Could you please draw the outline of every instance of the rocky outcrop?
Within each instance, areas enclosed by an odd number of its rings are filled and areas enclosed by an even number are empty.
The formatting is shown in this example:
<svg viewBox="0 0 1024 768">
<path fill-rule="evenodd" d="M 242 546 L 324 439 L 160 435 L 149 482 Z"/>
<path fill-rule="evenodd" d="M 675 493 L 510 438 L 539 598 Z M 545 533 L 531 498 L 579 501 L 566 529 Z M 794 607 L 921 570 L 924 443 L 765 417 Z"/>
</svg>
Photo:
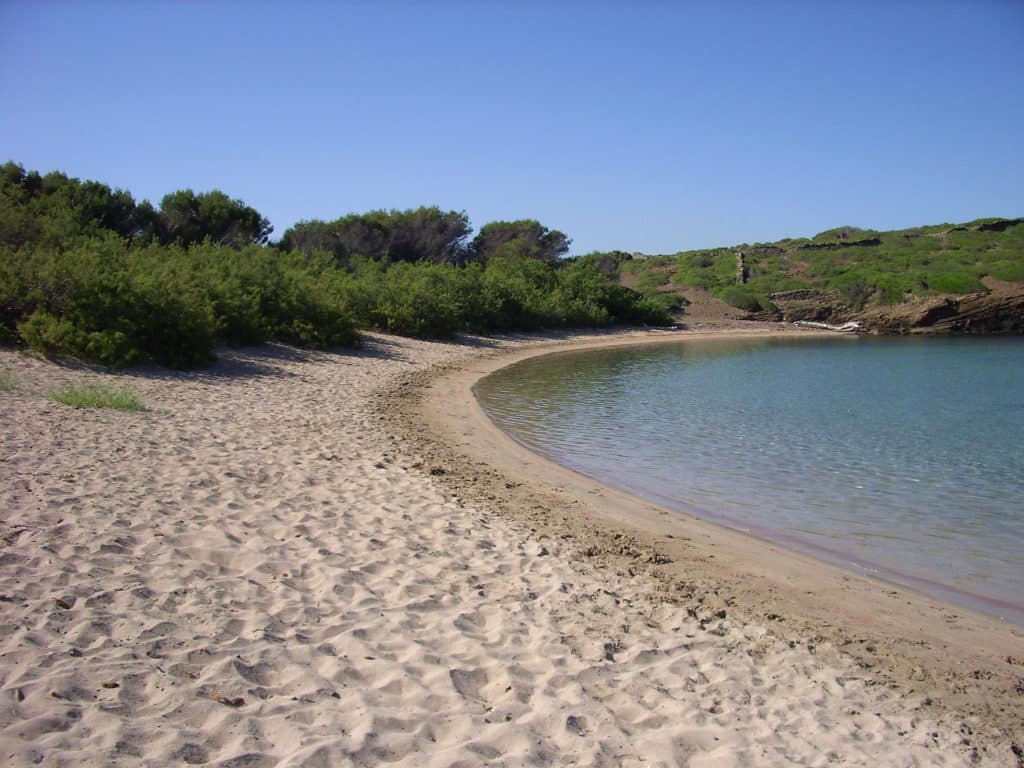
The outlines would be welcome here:
<svg viewBox="0 0 1024 768">
<path fill-rule="evenodd" d="M 956 296 L 942 296 L 913 300 L 896 305 L 874 306 L 856 312 L 836 295 L 810 290 L 798 290 L 776 293 L 769 296 L 779 309 L 775 312 L 752 315 L 758 319 L 839 324 L 859 320 L 864 322 L 868 332 L 877 334 L 988 335 L 1007 335 L 1024 334 L 1024 285 L 1003 283 L 990 292 Z"/>
<path fill-rule="evenodd" d="M 776 302 L 799 301 L 827 301 L 833 298 L 827 293 L 823 291 L 814 289 L 795 289 L 791 290 L 778 292 L 768 294 L 768 298 Z"/>
<path fill-rule="evenodd" d="M 780 309 L 779 316 L 775 318 L 790 322 L 804 321 L 823 322 L 845 322 L 852 314 L 849 308 L 830 301 L 813 300 L 811 301 L 787 302 L 778 305 Z"/>
<path fill-rule="evenodd" d="M 854 319 L 852 310 L 840 298 L 837 292 L 815 289 L 797 289 L 769 294 L 769 298 L 779 308 L 774 319 L 789 322 L 801 321 L 839 323 Z"/>
<path fill-rule="evenodd" d="M 975 228 L 978 231 L 991 231 L 1000 232 L 1011 226 L 1024 223 L 1024 218 L 1018 218 L 1014 219 L 999 219 L 978 224 Z"/>
<path fill-rule="evenodd" d="M 776 246 L 756 246 L 743 249 L 744 254 L 749 257 L 755 257 L 772 256 L 785 255 L 787 251 L 783 248 Z"/>
<path fill-rule="evenodd" d="M 825 243 L 811 243 L 798 246 L 795 250 L 833 250 L 857 247 L 877 246 L 881 244 L 881 239 L 876 237 L 850 241 L 841 241 Z"/>
<path fill-rule="evenodd" d="M 859 315 L 871 330 L 878 333 L 952 335 L 1009 335 L 1024 334 L 1024 288 L 958 296 L 937 297 L 923 301 L 886 307 L 875 307 Z"/>
<path fill-rule="evenodd" d="M 913 330 L 922 329 L 929 333 L 948 334 L 1024 334 L 1024 293 L 1013 296 L 995 296 L 983 294 L 977 294 L 965 297 L 957 302 L 952 302 L 955 306 L 955 310 L 923 317 L 920 322 Z"/>
</svg>

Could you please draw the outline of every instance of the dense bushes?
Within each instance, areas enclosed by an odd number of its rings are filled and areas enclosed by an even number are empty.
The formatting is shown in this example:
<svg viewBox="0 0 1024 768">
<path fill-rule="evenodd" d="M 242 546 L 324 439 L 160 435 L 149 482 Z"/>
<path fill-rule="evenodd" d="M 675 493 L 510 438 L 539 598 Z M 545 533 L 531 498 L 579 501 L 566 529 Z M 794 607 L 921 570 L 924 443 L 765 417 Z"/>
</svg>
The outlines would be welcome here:
<svg viewBox="0 0 1024 768">
<path fill-rule="evenodd" d="M 569 262 L 562 265 L 556 272 L 556 284 L 552 294 L 552 309 L 558 313 L 562 325 L 586 327 L 599 327 L 615 323 L 663 325 L 671 321 L 665 310 L 646 298 L 630 289 L 611 283 L 590 264 Z"/>
<path fill-rule="evenodd" d="M 444 337 L 461 330 L 485 332 L 567 327 L 598 327 L 613 324 L 670 324 L 671 316 L 635 292 L 612 283 L 589 264 L 569 261 L 553 266 L 528 256 L 502 255 L 491 258 L 486 265 L 472 264 L 463 267 L 425 262 L 402 262 L 388 266 L 380 262 L 365 260 L 358 264 L 343 289 L 368 325 L 401 334 L 428 338 Z"/>
<path fill-rule="evenodd" d="M 149 359 L 179 369 L 207 364 L 216 345 L 245 345 L 276 339 L 311 348 L 354 344 L 357 329 L 375 327 L 394 333 L 427 338 L 445 337 L 462 330 L 486 332 L 625 323 L 667 324 L 672 319 L 661 309 L 633 291 L 613 284 L 589 264 L 571 261 L 555 265 L 516 255 L 494 257 L 485 265 L 459 266 L 426 262 L 384 262 L 357 258 L 351 272 L 336 268 L 333 254 L 318 252 L 308 256 L 255 245 L 236 249 L 206 242 L 189 248 L 152 244 L 139 248 L 110 233 L 62 250 L 47 248 L 0 249 L 0 332 L 42 352 L 66 354 L 118 367 Z"/>
<path fill-rule="evenodd" d="M 333 222 L 305 222 L 289 230 L 280 247 L 265 245 L 271 224 L 255 210 L 219 191 L 196 194 L 187 189 L 163 197 L 158 211 L 145 201 L 137 204 L 128 192 L 54 172 L 44 176 L 10 162 L 0 167 L 0 341 L 16 341 L 42 352 L 67 354 L 108 365 L 122 366 L 148 360 L 179 368 L 205 365 L 217 345 L 247 345 L 276 339 L 307 347 L 352 345 L 359 329 L 372 327 L 419 337 L 445 337 L 463 329 L 483 332 L 626 323 L 671 323 L 664 309 L 632 291 L 614 284 L 588 261 L 559 261 L 569 238 L 532 220 L 487 224 L 472 245 L 466 245 L 470 229 L 466 214 L 431 208 L 350 215 Z"/>
<path fill-rule="evenodd" d="M 455 267 L 427 262 L 400 262 L 389 266 L 380 262 L 366 260 L 348 278 L 345 290 L 358 297 L 362 311 L 361 316 L 364 325 L 377 327 L 389 332 L 425 338 L 449 336 L 464 326 L 468 296 L 466 277 Z"/>
<path fill-rule="evenodd" d="M 680 285 L 698 287 L 709 289 L 731 284 L 735 281 L 736 267 L 736 254 L 730 251 L 717 252 L 713 251 L 697 251 L 679 255 L 677 272 L 671 278 L 673 283 Z"/>
<path fill-rule="evenodd" d="M 122 239 L 110 235 L 63 250 L 23 249 L 17 253 L 0 252 L 0 299 L 7 331 L 38 351 L 68 354 L 108 365 L 122 366 L 149 359 L 177 368 L 197 367 L 209 362 L 216 344 L 246 344 L 278 339 L 315 347 L 353 343 L 355 336 L 354 321 L 341 293 L 332 289 L 332 267 L 281 255 L 269 249 L 252 246 L 241 250 L 206 244 L 189 249 L 152 245 L 133 249 Z"/>
<path fill-rule="evenodd" d="M 555 270 L 548 265 L 520 254 L 506 253 L 491 258 L 480 274 L 480 300 L 471 318 L 474 325 L 481 330 L 536 330 L 548 325 L 561 325 L 552 317 L 549 298 L 555 279 Z M 474 266 L 472 271 L 480 271 Z"/>
<path fill-rule="evenodd" d="M 0 254 L 6 265 L 0 285 L 0 300 L 15 317 L 17 333 L 30 347 L 47 352 L 61 352 L 111 365 L 123 365 L 148 357 L 176 367 L 190 367 L 207 362 L 216 337 L 216 317 L 192 273 L 149 249 L 129 250 L 121 239 L 111 235 L 105 239 L 87 241 L 61 252 L 45 249 L 24 249 L 16 254 Z"/>
<path fill-rule="evenodd" d="M 177 259 L 202 281 L 217 320 L 217 337 L 220 342 L 234 346 L 278 340 L 314 348 L 352 344 L 355 340 L 355 312 L 345 288 L 345 276 L 335 268 L 332 259 L 324 254 L 307 257 L 297 254 L 283 254 L 271 248 L 251 246 L 238 250 L 206 244 L 188 249 L 173 249 Z"/>
</svg>

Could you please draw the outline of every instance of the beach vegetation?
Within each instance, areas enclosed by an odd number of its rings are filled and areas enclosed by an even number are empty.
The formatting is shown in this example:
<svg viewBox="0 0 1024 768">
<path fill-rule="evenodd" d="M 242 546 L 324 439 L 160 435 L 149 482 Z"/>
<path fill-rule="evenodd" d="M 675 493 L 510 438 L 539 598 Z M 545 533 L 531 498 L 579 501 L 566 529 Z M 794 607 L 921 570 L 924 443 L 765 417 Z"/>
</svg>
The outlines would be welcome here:
<svg viewBox="0 0 1024 768">
<path fill-rule="evenodd" d="M 988 219 L 886 232 L 842 226 L 804 238 L 644 257 L 615 250 L 568 258 L 569 237 L 532 219 L 489 222 L 474 233 L 465 212 L 428 207 L 350 213 L 330 221 L 309 219 L 287 229 L 279 243 L 268 242 L 273 227 L 255 208 L 221 191 L 178 190 L 162 197 L 158 206 L 135 200 L 128 191 L 54 172 L 43 174 L 10 162 L 0 166 L 0 342 L 20 344 L 40 353 L 66 355 L 115 367 L 150 361 L 181 369 L 210 364 L 217 346 L 240 346 L 276 340 L 314 349 L 356 345 L 360 330 L 375 329 L 425 338 L 443 338 L 462 331 L 485 333 L 624 324 L 668 325 L 686 302 L 682 291 L 696 286 L 748 312 L 774 312 L 773 294 L 807 288 L 830 293 L 854 308 L 901 302 L 910 297 L 986 291 L 986 279 L 1024 281 L 1024 219 Z"/>
<path fill-rule="evenodd" d="M 49 397 L 52 401 L 80 409 L 88 408 L 95 409 L 111 409 L 129 411 L 140 411 L 145 410 L 145 406 L 140 396 L 128 387 L 114 388 L 98 383 L 89 383 L 69 384 L 61 389 L 52 391 Z"/>
<path fill-rule="evenodd" d="M 316 348 L 354 345 L 360 330 L 373 328 L 424 338 L 444 338 L 461 331 L 489 332 L 626 323 L 670 325 L 669 302 L 616 284 L 589 259 L 566 259 L 569 237 L 534 220 L 500 221 L 482 226 L 475 239 L 466 214 L 435 207 L 350 214 L 329 222 L 308 219 L 287 230 L 279 245 L 267 242 L 273 228 L 258 211 L 218 190 L 198 194 L 188 189 L 165 195 L 157 208 L 125 191 L 55 172 L 43 175 L 9 162 L 0 167 L 0 341 L 21 344 L 42 354 L 67 355 L 117 368 L 147 361 L 181 369 L 209 365 L 218 346 L 240 346 L 274 340 Z"/>
</svg>

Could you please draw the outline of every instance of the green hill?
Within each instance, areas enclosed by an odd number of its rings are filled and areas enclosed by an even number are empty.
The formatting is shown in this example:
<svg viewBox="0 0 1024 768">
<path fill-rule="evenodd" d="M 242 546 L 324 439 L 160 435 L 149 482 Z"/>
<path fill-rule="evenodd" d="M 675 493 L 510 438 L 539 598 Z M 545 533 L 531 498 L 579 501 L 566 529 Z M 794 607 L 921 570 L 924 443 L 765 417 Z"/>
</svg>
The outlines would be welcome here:
<svg viewBox="0 0 1024 768">
<path fill-rule="evenodd" d="M 998 283 L 1024 283 L 1024 219 L 987 218 L 963 224 L 944 224 L 881 232 L 846 226 L 824 231 L 810 238 L 792 238 L 770 243 L 759 243 L 618 260 L 618 280 L 652 295 L 685 294 L 687 288 L 702 288 L 732 305 L 753 312 L 775 312 L 779 301 L 820 298 L 851 310 L 905 303 L 923 297 L 985 293 Z"/>
</svg>

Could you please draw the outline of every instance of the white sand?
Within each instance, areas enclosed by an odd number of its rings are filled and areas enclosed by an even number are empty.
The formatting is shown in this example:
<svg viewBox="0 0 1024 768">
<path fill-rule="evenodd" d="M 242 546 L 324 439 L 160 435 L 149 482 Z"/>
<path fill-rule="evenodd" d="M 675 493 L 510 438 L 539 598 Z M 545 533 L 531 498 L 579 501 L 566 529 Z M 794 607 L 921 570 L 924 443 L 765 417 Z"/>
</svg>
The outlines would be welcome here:
<svg viewBox="0 0 1024 768">
<path fill-rule="evenodd" d="M 19 384 L 16 392 L 0 392 L 0 595 L 0 764 L 113 766 L 203 764 L 223 766 L 730 765 L 969 765 L 973 745 L 948 717 L 937 723 L 925 703 L 928 691 L 894 691 L 849 660 L 788 642 L 761 623 L 697 615 L 652 593 L 647 577 L 605 573 L 580 559 L 578 542 L 539 532 L 482 504 L 462 504 L 400 436 L 383 432 L 378 389 L 403 374 L 479 355 L 472 347 L 372 336 L 358 354 L 316 354 L 275 346 L 224 354 L 216 369 L 191 375 L 146 370 L 117 377 L 0 352 L 0 362 Z M 130 384 L 145 398 L 147 412 L 79 411 L 47 401 L 53 386 L 86 379 Z M 977 757 L 981 764 L 1011 765 L 1009 743 L 992 742 Z"/>
</svg>

